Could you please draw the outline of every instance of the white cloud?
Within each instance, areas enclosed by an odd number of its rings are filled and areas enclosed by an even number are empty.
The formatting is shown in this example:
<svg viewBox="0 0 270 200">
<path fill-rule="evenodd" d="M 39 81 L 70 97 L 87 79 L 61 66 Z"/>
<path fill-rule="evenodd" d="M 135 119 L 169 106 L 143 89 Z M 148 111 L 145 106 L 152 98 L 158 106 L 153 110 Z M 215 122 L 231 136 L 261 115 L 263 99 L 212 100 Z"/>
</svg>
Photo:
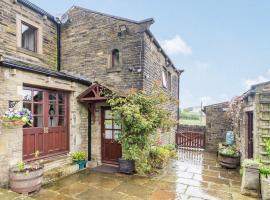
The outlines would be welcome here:
<svg viewBox="0 0 270 200">
<path fill-rule="evenodd" d="M 186 55 L 190 55 L 192 54 L 192 50 L 182 38 L 178 35 L 177 35 L 170 39 L 161 41 L 161 45 L 165 50 L 168 54 L 173 55 L 182 54 Z"/>
<path fill-rule="evenodd" d="M 265 77 L 266 76 L 259 75 L 259 76 L 253 79 L 248 79 L 244 81 L 244 86 L 245 84 L 246 89 L 250 89 L 251 86 L 256 84 L 264 82 L 269 81 L 269 78 Z M 269 73 L 269 70 L 268 71 Z"/>
</svg>

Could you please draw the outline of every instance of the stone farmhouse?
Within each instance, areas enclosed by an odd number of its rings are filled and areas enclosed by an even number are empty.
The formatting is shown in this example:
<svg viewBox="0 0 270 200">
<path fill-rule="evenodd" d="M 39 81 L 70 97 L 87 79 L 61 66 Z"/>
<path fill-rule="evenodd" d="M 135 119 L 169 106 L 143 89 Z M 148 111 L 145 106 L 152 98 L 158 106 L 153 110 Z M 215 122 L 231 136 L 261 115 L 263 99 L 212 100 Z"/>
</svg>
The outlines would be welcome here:
<svg viewBox="0 0 270 200">
<path fill-rule="evenodd" d="M 168 95 L 179 100 L 179 81 L 182 70 L 178 70 L 164 51 L 150 31 L 150 26 L 155 22 L 152 18 L 140 21 L 135 21 L 98 12 L 75 6 L 69 9 L 60 20 L 27 0 L 0 0 L 0 111 L 1 115 L 10 108 L 16 107 L 29 109 L 33 115 L 33 127 L 27 126 L 12 129 L 0 128 L 0 184 L 6 184 L 8 180 L 9 169 L 19 161 L 31 162 L 35 159 L 34 155 L 37 149 L 40 153 L 40 159 L 45 159 L 45 170 L 49 170 L 63 165 L 68 162 L 67 154 L 81 149 L 87 153 L 90 166 L 99 165 L 103 163 L 116 164 L 121 156 L 121 146 L 114 140 L 121 128 L 114 124 L 106 99 L 102 92 L 104 88 L 124 92 L 132 88 L 150 92 L 155 82 L 160 82 L 160 89 L 164 90 Z M 176 127 L 161 135 L 162 143 L 173 143 Z M 175 119 L 178 119 L 178 105 L 173 101 L 166 106 L 172 113 Z"/>
</svg>

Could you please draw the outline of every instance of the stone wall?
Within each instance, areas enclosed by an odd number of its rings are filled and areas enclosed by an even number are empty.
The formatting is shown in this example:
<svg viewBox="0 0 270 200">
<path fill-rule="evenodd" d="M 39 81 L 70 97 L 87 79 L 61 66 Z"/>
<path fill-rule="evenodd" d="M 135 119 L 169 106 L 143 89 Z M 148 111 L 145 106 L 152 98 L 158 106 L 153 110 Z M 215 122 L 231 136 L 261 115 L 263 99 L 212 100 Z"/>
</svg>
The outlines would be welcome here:
<svg viewBox="0 0 270 200">
<path fill-rule="evenodd" d="M 160 87 L 171 99 L 171 101 L 167 103 L 166 107 L 170 112 L 175 120 L 179 119 L 178 118 L 178 109 L 179 105 L 178 92 L 178 75 L 175 69 L 170 66 L 167 66 L 166 58 L 160 51 L 149 36 L 148 34 L 144 33 L 144 61 L 143 76 L 144 74 L 143 89 L 147 92 L 151 92 L 156 82 Z M 175 142 L 175 138 L 176 126 L 167 131 L 162 131 L 161 138 L 162 142 L 166 144 Z M 171 91 L 163 87 L 161 83 L 162 81 L 162 71 L 164 70 L 164 66 L 171 74 L 172 79 L 171 86 Z"/>
<path fill-rule="evenodd" d="M 206 137 L 205 135 L 206 143 L 206 149 L 210 151 L 216 151 L 218 147 L 218 143 L 223 142 L 225 142 L 226 134 L 226 133 L 229 129 L 229 125 L 226 121 L 226 115 L 225 110 L 228 106 L 228 102 L 223 102 L 225 103 L 221 103 L 207 106 L 203 109 L 206 115 Z"/>
<path fill-rule="evenodd" d="M 57 69 L 57 31 L 55 23 L 47 19 L 45 19 L 39 14 L 27 8 L 19 3 L 12 3 L 16 1 L 10 0 L 0 0 L 0 54 L 5 56 L 18 59 L 22 61 L 36 65 L 47 67 L 53 69 Z M 38 28 L 38 34 L 41 38 L 37 45 L 39 46 L 39 52 L 35 53 L 24 49 L 18 46 L 19 41 L 17 41 L 21 31 L 21 27 L 17 22 L 21 20 Z"/>
<path fill-rule="evenodd" d="M 23 85 L 30 85 L 34 87 L 50 88 L 69 91 L 70 95 L 70 125 L 69 129 L 70 135 L 70 151 L 83 150 L 87 152 L 88 146 L 88 117 L 87 119 L 88 113 L 87 108 L 82 104 L 78 103 L 77 96 L 88 87 L 69 81 L 27 72 L 24 71 L 14 70 L 0 66 L 0 84 L 1 88 L 0 93 L 0 116 L 9 108 L 8 101 L 22 101 L 22 93 Z M 0 183 L 5 185 L 8 178 L 8 169 L 16 164 L 16 162 L 22 160 L 22 128 L 7 130 L 2 127 L 0 129 Z"/>
<path fill-rule="evenodd" d="M 81 8 L 77 7 L 72 7 L 67 13 L 70 22 L 68 22 L 62 26 L 62 33 L 61 37 L 62 45 L 62 70 L 77 74 L 81 74 L 89 78 L 92 82 L 97 81 L 102 84 L 113 87 L 121 91 L 133 88 L 142 89 L 142 79 L 143 77 L 141 71 L 135 73 L 135 69 L 139 69 L 142 67 L 143 39 L 141 33 L 139 32 L 145 25 L 141 25 L 117 19 Z M 111 53 L 113 49 L 118 49 L 120 52 L 120 67 L 116 68 L 111 68 Z M 126 25 L 128 29 L 128 33 L 123 36 L 119 36 L 119 25 Z"/>
</svg>

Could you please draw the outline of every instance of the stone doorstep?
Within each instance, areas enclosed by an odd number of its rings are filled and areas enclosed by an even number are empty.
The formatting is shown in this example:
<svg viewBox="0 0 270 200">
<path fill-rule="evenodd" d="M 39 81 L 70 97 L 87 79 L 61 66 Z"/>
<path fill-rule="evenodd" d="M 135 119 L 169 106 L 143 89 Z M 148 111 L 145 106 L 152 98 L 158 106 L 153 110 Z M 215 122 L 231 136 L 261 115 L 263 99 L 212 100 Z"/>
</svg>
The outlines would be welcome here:
<svg viewBox="0 0 270 200">
<path fill-rule="evenodd" d="M 71 164 L 72 162 L 72 161 L 68 155 L 59 155 L 61 156 L 57 156 L 49 158 L 44 160 L 44 172 L 52 170 L 55 168 L 59 168 L 59 166 L 62 166 L 67 164 Z"/>
<path fill-rule="evenodd" d="M 70 164 L 61 165 L 57 167 L 50 170 L 44 172 L 43 181 L 42 180 L 42 185 L 45 185 L 52 182 L 59 180 L 59 179 L 75 173 L 79 171 L 79 165 L 77 164 L 72 164 L 74 163 Z"/>
</svg>

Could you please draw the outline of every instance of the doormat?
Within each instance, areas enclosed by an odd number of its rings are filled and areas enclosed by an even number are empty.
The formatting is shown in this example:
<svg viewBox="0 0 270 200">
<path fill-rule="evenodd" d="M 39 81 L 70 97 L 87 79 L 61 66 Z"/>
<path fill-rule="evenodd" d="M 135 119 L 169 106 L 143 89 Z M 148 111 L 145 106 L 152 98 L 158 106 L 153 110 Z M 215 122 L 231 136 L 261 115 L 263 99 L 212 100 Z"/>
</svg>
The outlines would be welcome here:
<svg viewBox="0 0 270 200">
<path fill-rule="evenodd" d="M 119 169 L 119 168 L 118 166 L 106 165 L 103 164 L 103 165 L 98 166 L 92 169 L 92 171 L 98 172 L 109 173 L 117 173 Z"/>
</svg>

